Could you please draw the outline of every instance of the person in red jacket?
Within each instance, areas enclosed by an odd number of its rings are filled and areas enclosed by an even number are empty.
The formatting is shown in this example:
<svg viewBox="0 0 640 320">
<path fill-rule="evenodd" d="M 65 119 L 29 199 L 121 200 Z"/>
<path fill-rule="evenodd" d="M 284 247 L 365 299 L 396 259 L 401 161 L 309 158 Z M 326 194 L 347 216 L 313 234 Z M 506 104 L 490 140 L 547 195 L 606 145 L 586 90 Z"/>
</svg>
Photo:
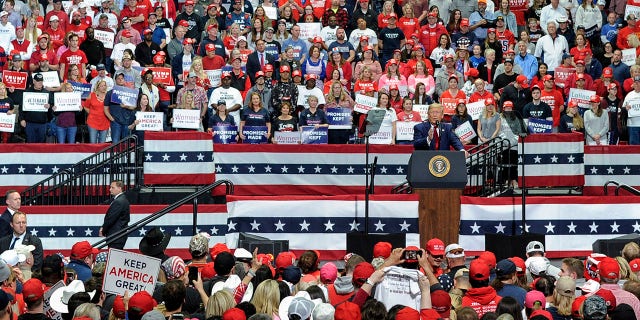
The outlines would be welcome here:
<svg viewBox="0 0 640 320">
<path fill-rule="evenodd" d="M 489 286 L 490 269 L 487 263 L 483 260 L 479 259 L 475 259 L 470 263 L 469 272 L 469 281 L 472 287 L 472 288 L 467 291 L 462 299 L 461 307 L 470 307 L 474 309 L 480 319 L 486 312 L 495 312 L 497 306 L 501 299 L 493 287 Z"/>
<path fill-rule="evenodd" d="M 428 23 L 420 28 L 420 41 L 425 49 L 425 56 L 429 57 L 432 50 L 438 46 L 438 42 L 442 34 L 448 34 L 446 27 L 438 23 L 437 13 L 431 12 L 428 16 Z"/>
</svg>

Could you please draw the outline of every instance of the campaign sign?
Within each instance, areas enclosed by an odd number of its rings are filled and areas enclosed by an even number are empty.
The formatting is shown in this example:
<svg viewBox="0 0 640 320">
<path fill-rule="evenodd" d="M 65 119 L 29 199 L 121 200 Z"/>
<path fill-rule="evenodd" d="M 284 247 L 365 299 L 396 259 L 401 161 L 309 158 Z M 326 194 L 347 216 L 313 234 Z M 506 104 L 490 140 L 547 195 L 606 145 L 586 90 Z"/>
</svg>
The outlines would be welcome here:
<svg viewBox="0 0 640 320">
<path fill-rule="evenodd" d="M 567 84 L 568 79 L 571 75 L 576 73 L 576 72 L 575 68 L 557 67 L 556 67 L 554 71 L 554 82 L 555 82 L 557 86 L 564 88 Z"/>
<path fill-rule="evenodd" d="M 140 112 L 136 112 L 136 119 L 140 122 L 136 125 L 135 130 L 142 131 L 163 131 L 164 125 L 164 113 L 160 112 L 142 112 L 138 111 Z"/>
<path fill-rule="evenodd" d="M 514 12 L 519 11 L 527 11 L 529 6 L 529 1 L 527 0 L 509 0 L 509 9 Z"/>
<path fill-rule="evenodd" d="M 391 144 L 392 140 L 392 128 L 391 126 L 385 127 L 381 126 L 379 131 L 376 133 L 370 136 L 369 141 L 370 144 L 387 144 L 385 145 Z"/>
<path fill-rule="evenodd" d="M 579 108 L 588 109 L 590 108 L 590 104 L 589 100 L 591 96 L 596 94 L 596 92 L 595 91 L 573 88 L 571 88 L 569 92 L 568 101 L 576 101 L 578 104 Z"/>
<path fill-rule="evenodd" d="M 103 292 L 119 295 L 124 295 L 126 290 L 130 293 L 135 292 L 146 291 L 150 294 L 153 294 L 161 261 L 160 259 L 149 256 L 111 248 L 108 253 L 107 264 L 104 274 L 103 287 Z"/>
<path fill-rule="evenodd" d="M 199 129 L 201 123 L 200 114 L 201 114 L 200 110 L 194 109 L 174 109 L 173 114 L 173 120 L 172 125 L 174 128 L 193 129 Z"/>
<path fill-rule="evenodd" d="M 49 290 L 45 291 L 43 298 L 43 312 L 45 316 L 49 319 L 54 320 L 62 320 L 61 314 L 52 308 L 50 304 L 50 300 L 52 295 L 57 289 L 65 287 L 64 281 L 60 280 L 52 286 Z"/>
<path fill-rule="evenodd" d="M 413 111 L 416 111 L 420 113 L 421 119 L 426 121 L 428 118 L 428 109 L 429 105 L 420 105 L 416 104 L 414 105 L 413 106 Z"/>
<path fill-rule="evenodd" d="M 301 136 L 301 142 L 304 144 L 328 144 L 328 127 L 321 127 L 315 128 L 315 126 L 300 126 Z"/>
<path fill-rule="evenodd" d="M 277 144 L 299 144 L 301 143 L 300 132 L 298 131 L 278 131 L 274 132 L 274 142 Z"/>
<path fill-rule="evenodd" d="M 111 96 L 111 102 L 115 104 L 122 104 L 130 106 L 134 106 L 137 105 L 137 101 L 139 92 L 139 90 L 122 86 L 114 85 Z"/>
<path fill-rule="evenodd" d="M 296 25 L 300 26 L 300 34 L 299 38 L 304 39 L 312 38 L 316 36 L 320 35 L 321 30 L 323 25 L 319 22 L 315 23 L 299 23 Z"/>
<path fill-rule="evenodd" d="M 457 103 L 457 99 L 453 98 L 441 98 L 441 104 L 442 104 L 444 108 L 443 113 L 446 115 L 451 115 L 455 114 L 456 110 Z"/>
<path fill-rule="evenodd" d="M 263 8 L 267 17 L 272 20 L 277 20 L 278 16 L 277 8 L 276 7 L 268 6 L 263 6 Z"/>
<path fill-rule="evenodd" d="M 624 17 L 627 17 L 628 15 L 633 13 L 637 19 L 640 15 L 640 6 L 637 6 L 626 3 Z"/>
<path fill-rule="evenodd" d="M 6 113 L 0 113 L 0 132 L 14 132 L 15 128 L 16 114 L 13 114 L 9 115 Z"/>
<path fill-rule="evenodd" d="M 158 83 L 168 85 L 173 85 L 172 75 L 171 68 L 165 67 L 149 67 L 150 70 L 152 70 L 154 83 Z"/>
<path fill-rule="evenodd" d="M 70 81 L 69 82 L 72 86 L 74 90 L 74 91 L 82 93 L 81 94 L 81 99 L 84 100 L 88 99 L 90 96 L 92 85 L 89 83 L 82 83 Z"/>
<path fill-rule="evenodd" d="M 636 64 L 636 49 L 634 48 L 631 48 L 627 49 L 623 49 L 622 52 L 622 57 L 621 61 L 627 65 L 632 66 Z"/>
<path fill-rule="evenodd" d="M 529 132 L 534 134 L 539 133 L 551 133 L 552 131 L 553 121 L 551 120 L 542 119 L 538 118 L 529 118 L 528 123 Z"/>
<path fill-rule="evenodd" d="M 485 104 L 484 99 L 473 103 L 470 103 L 466 104 L 468 114 L 472 117 L 473 120 L 478 120 L 480 117 L 482 113 L 485 108 Z"/>
<path fill-rule="evenodd" d="M 412 121 L 412 122 L 397 121 L 396 124 L 396 140 L 401 141 L 409 141 L 413 140 L 414 132 L 414 126 L 420 123 L 421 122 L 416 122 Z"/>
<path fill-rule="evenodd" d="M 377 107 L 377 98 L 364 95 L 360 94 L 356 94 L 355 98 L 355 102 L 354 111 L 364 114 L 366 114 L 372 109 Z"/>
<path fill-rule="evenodd" d="M 95 39 L 103 43 L 104 47 L 108 49 L 113 49 L 114 45 L 115 33 L 109 31 L 105 31 L 96 29 L 94 31 L 94 35 Z"/>
<path fill-rule="evenodd" d="M 222 70 L 218 69 L 219 70 L 205 70 L 205 74 L 206 73 L 211 85 L 211 87 L 219 87 L 221 84 L 221 78 Z"/>
<path fill-rule="evenodd" d="M 26 90 L 27 80 L 28 75 L 26 72 L 22 72 L 5 70 L 2 73 L 2 82 L 6 85 L 7 89 L 12 87 L 17 89 Z"/>
<path fill-rule="evenodd" d="M 348 108 L 338 107 L 333 108 L 326 108 L 325 110 L 327 118 L 327 121 L 329 125 L 329 129 L 352 129 L 352 110 Z"/>
<path fill-rule="evenodd" d="M 81 92 L 54 92 L 54 106 L 56 107 L 55 112 L 69 111 L 80 111 L 82 102 L 81 96 Z"/>
<path fill-rule="evenodd" d="M 46 72 L 40 72 L 41 75 L 42 73 L 43 79 L 43 86 L 46 87 L 59 87 L 60 85 L 60 80 L 59 75 L 57 71 L 50 71 Z M 35 73 L 31 75 L 33 76 Z"/>
<path fill-rule="evenodd" d="M 238 134 L 238 130 L 237 126 L 226 126 L 214 126 L 211 128 L 214 133 L 213 138 L 213 142 L 217 144 L 232 144 L 236 143 Z"/>
<path fill-rule="evenodd" d="M 640 99 L 634 99 L 627 102 L 630 108 L 628 111 L 628 117 L 636 117 L 640 116 Z M 622 107 L 625 107 L 626 109 L 626 105 Z"/>
<path fill-rule="evenodd" d="M 459 137 L 461 141 L 469 141 L 477 136 L 470 123 L 466 121 L 463 123 L 454 130 L 455 134 Z"/>
<path fill-rule="evenodd" d="M 49 110 L 43 106 L 49 103 L 49 93 L 37 92 L 23 92 L 23 111 L 47 112 Z"/>
<path fill-rule="evenodd" d="M 245 138 L 243 142 L 251 144 L 263 144 L 268 142 L 266 135 L 268 131 L 266 126 L 244 126 L 242 132 Z"/>
</svg>

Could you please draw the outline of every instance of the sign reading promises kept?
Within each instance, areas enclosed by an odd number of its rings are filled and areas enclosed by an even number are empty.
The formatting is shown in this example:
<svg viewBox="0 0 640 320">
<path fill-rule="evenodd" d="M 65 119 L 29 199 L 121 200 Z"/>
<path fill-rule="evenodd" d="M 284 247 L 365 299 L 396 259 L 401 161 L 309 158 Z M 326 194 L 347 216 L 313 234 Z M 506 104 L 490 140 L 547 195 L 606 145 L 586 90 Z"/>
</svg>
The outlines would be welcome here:
<svg viewBox="0 0 640 320">
<path fill-rule="evenodd" d="M 146 291 L 152 295 L 154 290 L 161 263 L 160 259 L 116 249 L 110 249 L 109 251 L 103 284 L 103 291 L 107 293 L 122 295 L 128 290 L 130 292 Z"/>
</svg>

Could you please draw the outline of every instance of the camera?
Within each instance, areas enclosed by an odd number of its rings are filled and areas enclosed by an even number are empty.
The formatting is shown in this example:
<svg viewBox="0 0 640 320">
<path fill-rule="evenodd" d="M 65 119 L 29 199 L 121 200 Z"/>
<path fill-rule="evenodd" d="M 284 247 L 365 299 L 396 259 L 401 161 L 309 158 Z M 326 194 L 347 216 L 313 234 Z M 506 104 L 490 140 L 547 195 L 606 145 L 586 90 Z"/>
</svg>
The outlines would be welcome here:
<svg viewBox="0 0 640 320">
<path fill-rule="evenodd" d="M 420 251 L 410 250 L 406 250 L 405 249 L 403 258 L 406 260 L 413 261 L 418 260 L 418 256 L 422 256 L 422 252 Z"/>
</svg>

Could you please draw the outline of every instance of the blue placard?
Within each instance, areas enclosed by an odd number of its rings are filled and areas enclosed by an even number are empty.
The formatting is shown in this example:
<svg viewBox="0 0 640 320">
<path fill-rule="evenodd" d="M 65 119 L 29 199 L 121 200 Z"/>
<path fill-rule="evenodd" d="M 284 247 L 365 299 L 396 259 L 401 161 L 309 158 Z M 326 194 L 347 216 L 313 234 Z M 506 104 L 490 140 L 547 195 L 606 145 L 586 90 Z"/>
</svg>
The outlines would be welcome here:
<svg viewBox="0 0 640 320">
<path fill-rule="evenodd" d="M 328 127 L 322 127 L 316 128 L 313 126 L 301 126 L 301 144 L 328 144 Z"/>
<path fill-rule="evenodd" d="M 529 118 L 528 122 L 529 132 L 533 134 L 538 133 L 551 133 L 552 131 L 553 121 L 544 119 L 536 118 Z"/>
<path fill-rule="evenodd" d="M 348 108 L 338 107 L 333 108 L 326 108 L 327 121 L 331 129 L 351 129 L 352 125 L 352 110 Z"/>
<path fill-rule="evenodd" d="M 237 140 L 238 133 L 237 126 L 212 126 L 212 131 L 216 134 L 213 137 L 213 142 L 217 144 L 235 144 Z"/>
<path fill-rule="evenodd" d="M 131 106 L 136 106 L 139 92 L 139 90 L 122 86 L 115 85 L 112 92 L 111 97 L 111 103 L 118 104 L 123 104 Z"/>
<path fill-rule="evenodd" d="M 89 83 L 81 83 L 70 81 L 69 82 L 73 88 L 75 92 L 81 92 L 81 99 L 85 100 L 85 99 L 89 98 L 91 91 L 91 87 L 93 86 Z"/>
<path fill-rule="evenodd" d="M 244 126 L 242 132 L 245 137 L 243 143 L 254 144 L 263 144 L 268 142 L 266 135 L 268 131 L 266 126 Z"/>
</svg>

